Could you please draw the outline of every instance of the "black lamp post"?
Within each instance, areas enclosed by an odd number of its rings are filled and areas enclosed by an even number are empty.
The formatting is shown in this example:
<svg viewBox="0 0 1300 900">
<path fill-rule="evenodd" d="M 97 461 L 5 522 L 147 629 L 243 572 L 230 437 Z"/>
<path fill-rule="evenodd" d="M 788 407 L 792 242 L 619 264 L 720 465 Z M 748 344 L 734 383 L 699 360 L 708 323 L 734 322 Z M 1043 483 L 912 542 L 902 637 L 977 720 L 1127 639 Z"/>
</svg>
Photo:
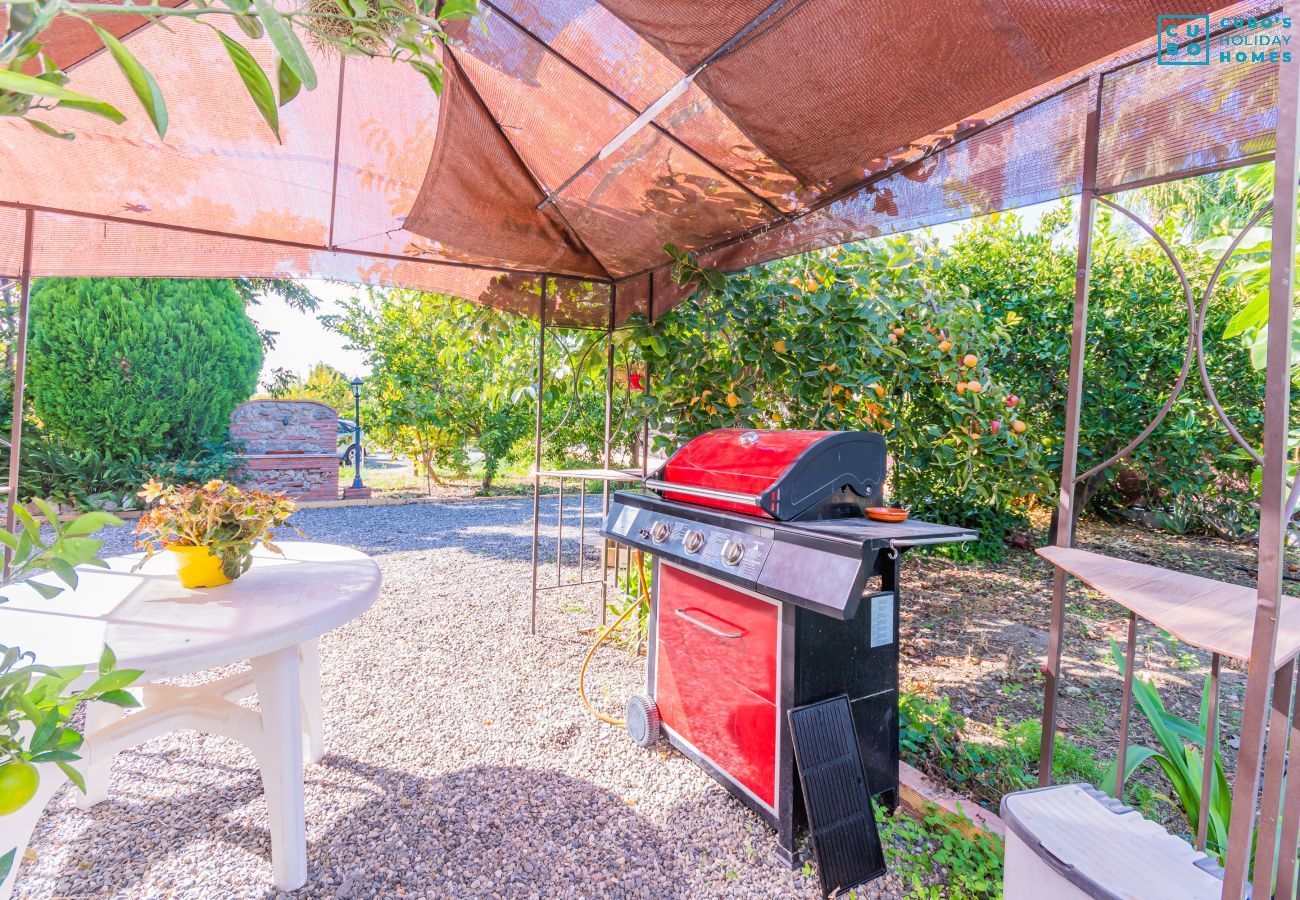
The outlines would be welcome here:
<svg viewBox="0 0 1300 900">
<path fill-rule="evenodd" d="M 357 375 L 351 382 L 355 405 L 354 434 L 354 453 L 355 475 L 352 487 L 359 489 L 364 487 L 362 480 L 362 435 L 360 411 L 360 399 L 363 380 Z"/>
</svg>

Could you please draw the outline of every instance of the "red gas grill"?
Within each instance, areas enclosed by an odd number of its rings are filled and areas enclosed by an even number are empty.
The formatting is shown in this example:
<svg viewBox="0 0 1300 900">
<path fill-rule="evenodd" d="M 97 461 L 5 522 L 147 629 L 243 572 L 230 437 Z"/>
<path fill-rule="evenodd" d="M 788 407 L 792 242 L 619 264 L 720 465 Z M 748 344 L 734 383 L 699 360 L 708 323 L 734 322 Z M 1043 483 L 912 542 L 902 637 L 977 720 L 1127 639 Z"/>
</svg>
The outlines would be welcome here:
<svg viewBox="0 0 1300 900">
<path fill-rule="evenodd" d="M 911 520 L 891 525 L 866 519 L 865 508 L 881 505 L 887 458 L 884 438 L 871 432 L 721 430 L 701 435 L 678 450 L 645 484 L 647 491 L 617 491 L 602 529 L 603 536 L 654 555 L 647 694 L 629 701 L 628 730 L 636 742 L 651 747 L 661 734 L 777 830 L 780 856 L 793 865 L 795 830 L 805 827 L 786 715 L 789 709 L 843 694 L 848 695 L 870 792 L 896 806 L 898 779 L 898 581 L 900 552 L 908 547 L 974 539 L 972 531 Z"/>
</svg>

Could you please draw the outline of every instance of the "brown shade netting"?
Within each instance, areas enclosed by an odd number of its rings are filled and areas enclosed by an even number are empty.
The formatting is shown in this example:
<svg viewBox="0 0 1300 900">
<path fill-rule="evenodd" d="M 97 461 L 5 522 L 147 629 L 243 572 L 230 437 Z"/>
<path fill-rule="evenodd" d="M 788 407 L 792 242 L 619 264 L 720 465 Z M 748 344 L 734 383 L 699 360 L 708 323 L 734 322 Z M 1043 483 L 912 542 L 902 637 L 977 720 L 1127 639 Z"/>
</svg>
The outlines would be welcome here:
<svg viewBox="0 0 1300 900">
<path fill-rule="evenodd" d="M 441 100 L 410 69 L 383 61 L 315 54 L 321 85 L 283 108 L 280 144 L 260 120 L 211 30 L 178 20 L 164 29 L 122 17 L 112 25 L 162 84 L 172 117 L 167 139 L 158 139 L 113 63 L 79 27 L 52 30 L 50 52 L 73 69 L 73 87 L 102 96 L 130 115 L 120 127 L 75 111 L 50 114 L 51 123 L 79 134 L 74 142 L 55 142 L 15 120 L 0 120 L 0 266 L 13 274 L 21 262 L 22 206 L 38 209 L 35 274 L 319 277 L 438 290 L 536 317 L 547 275 L 550 323 L 599 327 L 669 310 L 683 295 L 668 279 L 665 242 L 696 251 L 706 263 L 730 270 L 797 252 L 1067 196 L 1081 190 L 1083 123 L 1092 104 L 1100 103 L 1099 188 L 1109 191 L 1270 155 L 1276 122 L 1276 63 L 1216 59 L 1206 67 L 1161 67 L 1152 57 L 1157 15 L 1205 12 L 1183 0 L 947 0 L 923 5 L 896 0 L 762 0 L 719 4 L 680 0 L 485 0 L 482 21 L 455 28 Z M 680 90 L 654 117 L 616 146 L 610 143 L 675 86 Z M 1271 11 L 1264 3 L 1238 3 L 1210 19 Z M 266 44 L 251 47 L 268 72 L 273 60 Z"/>
</svg>

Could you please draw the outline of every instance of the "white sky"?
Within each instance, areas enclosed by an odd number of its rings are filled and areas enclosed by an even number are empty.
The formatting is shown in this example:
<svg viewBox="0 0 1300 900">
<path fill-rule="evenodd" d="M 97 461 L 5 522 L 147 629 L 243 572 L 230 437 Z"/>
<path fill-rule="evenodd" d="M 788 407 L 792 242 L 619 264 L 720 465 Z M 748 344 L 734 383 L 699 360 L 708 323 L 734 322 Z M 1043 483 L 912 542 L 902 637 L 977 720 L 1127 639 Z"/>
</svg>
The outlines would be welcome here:
<svg viewBox="0 0 1300 900">
<path fill-rule="evenodd" d="M 343 372 L 349 378 L 370 373 L 359 352 L 345 349 L 346 339 L 324 327 L 316 316 L 338 311 L 338 301 L 365 289 L 322 281 L 303 281 L 304 285 L 322 301 L 317 313 L 303 313 L 289 306 L 279 297 L 265 296 L 258 305 L 249 308 L 250 317 L 265 329 L 278 332 L 275 349 L 265 356 L 262 373 L 264 377 L 274 368 L 286 368 L 303 377 L 318 362 L 324 362 Z"/>
<path fill-rule="evenodd" d="M 370 373 L 359 352 L 345 349 L 346 339 L 322 326 L 316 316 L 338 311 L 338 301 L 364 290 L 360 287 L 320 281 L 304 281 L 305 285 L 321 300 L 320 309 L 315 314 L 299 312 L 277 297 L 264 297 L 260 304 L 249 309 L 250 316 L 263 328 L 279 332 L 275 349 L 265 357 L 262 373 L 265 377 L 273 368 L 284 368 L 303 376 L 318 362 L 324 362 L 343 372 L 349 378 Z M 1052 201 L 1012 211 L 1022 219 L 1027 230 L 1035 227 L 1044 213 L 1055 206 L 1059 201 Z M 962 221 L 938 226 L 931 231 L 943 244 L 949 243 L 966 223 Z"/>
</svg>

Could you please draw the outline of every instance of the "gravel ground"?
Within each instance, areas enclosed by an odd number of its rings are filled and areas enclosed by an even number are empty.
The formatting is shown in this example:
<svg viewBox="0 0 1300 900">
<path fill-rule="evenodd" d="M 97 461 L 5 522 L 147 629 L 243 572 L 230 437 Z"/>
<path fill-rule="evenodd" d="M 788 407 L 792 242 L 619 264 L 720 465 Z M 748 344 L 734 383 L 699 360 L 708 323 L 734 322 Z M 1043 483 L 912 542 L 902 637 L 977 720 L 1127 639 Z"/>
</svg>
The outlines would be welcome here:
<svg viewBox="0 0 1300 900">
<path fill-rule="evenodd" d="M 530 501 L 483 501 L 474 503 L 303 510 L 293 519 L 309 539 L 357 546 L 377 558 L 385 580 L 381 598 L 367 614 L 321 639 L 327 757 L 305 771 L 309 881 L 295 896 L 314 897 L 818 897 L 815 878 L 776 863 L 774 833 L 676 752 L 639 750 L 616 728 L 599 723 L 580 708 L 574 683 L 594 618 L 592 588 L 544 593 L 538 638 L 528 636 Z M 115 761 L 109 800 L 84 813 L 67 787 L 49 804 L 19 878 L 16 897 L 273 897 L 265 807 L 258 772 L 247 749 L 223 738 L 183 731 L 147 742 Z M 613 710 L 644 678 L 644 661 L 620 649 L 599 653 L 588 687 Z M 900 897 L 900 883 L 890 875 L 857 896 Z M 129 534 L 112 535 L 105 553 L 125 552 Z M 543 559 L 554 558 L 554 527 L 543 534 Z"/>
</svg>

